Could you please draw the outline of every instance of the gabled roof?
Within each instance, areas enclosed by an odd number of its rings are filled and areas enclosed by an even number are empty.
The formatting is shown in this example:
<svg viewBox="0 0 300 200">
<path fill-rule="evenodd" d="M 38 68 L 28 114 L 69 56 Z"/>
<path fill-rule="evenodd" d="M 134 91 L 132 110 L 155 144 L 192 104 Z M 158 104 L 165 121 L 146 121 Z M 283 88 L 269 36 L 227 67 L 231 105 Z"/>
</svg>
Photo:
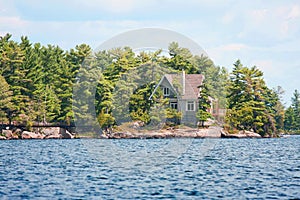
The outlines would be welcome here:
<svg viewBox="0 0 300 200">
<path fill-rule="evenodd" d="M 185 92 L 183 96 L 183 99 L 197 99 L 199 94 L 199 86 L 202 85 L 204 79 L 204 75 L 200 74 L 186 74 L 185 77 Z"/>
<path fill-rule="evenodd" d="M 198 98 L 199 90 L 198 86 L 202 85 L 204 78 L 204 76 L 200 74 L 187 74 L 183 73 L 177 74 L 165 74 L 161 79 L 150 98 L 152 98 L 152 96 L 156 91 L 156 90 L 162 83 L 165 77 L 167 79 L 170 84 L 176 92 L 180 98 L 185 99 L 196 99 Z"/>
</svg>

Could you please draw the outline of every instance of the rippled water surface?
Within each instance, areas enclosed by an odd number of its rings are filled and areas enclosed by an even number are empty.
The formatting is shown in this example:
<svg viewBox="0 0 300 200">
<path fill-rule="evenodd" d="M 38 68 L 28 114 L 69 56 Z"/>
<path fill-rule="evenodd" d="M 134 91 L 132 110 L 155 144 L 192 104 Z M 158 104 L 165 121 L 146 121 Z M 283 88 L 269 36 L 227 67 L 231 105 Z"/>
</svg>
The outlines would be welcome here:
<svg viewBox="0 0 300 200">
<path fill-rule="evenodd" d="M 170 199 L 174 198 L 181 199 L 216 199 L 220 198 L 233 199 L 293 199 L 300 198 L 300 136 L 294 136 L 289 138 L 275 139 L 202 139 L 160 140 L 98 140 L 94 139 L 80 140 L 32 140 L 0 141 L 0 199 L 138 199 L 158 199 L 163 198 Z"/>
</svg>

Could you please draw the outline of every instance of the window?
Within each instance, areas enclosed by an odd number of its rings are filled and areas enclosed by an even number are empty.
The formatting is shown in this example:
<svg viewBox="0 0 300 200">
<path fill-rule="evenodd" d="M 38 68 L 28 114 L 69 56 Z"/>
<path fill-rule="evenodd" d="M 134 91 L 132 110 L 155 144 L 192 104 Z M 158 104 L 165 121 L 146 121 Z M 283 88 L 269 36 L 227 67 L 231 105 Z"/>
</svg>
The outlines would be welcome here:
<svg viewBox="0 0 300 200">
<path fill-rule="evenodd" d="M 165 87 L 164 86 L 163 91 L 164 96 L 169 96 L 170 95 L 169 88 Z"/>
<path fill-rule="evenodd" d="M 187 111 L 195 111 L 195 105 L 194 101 L 188 101 L 187 104 Z"/>
<path fill-rule="evenodd" d="M 172 102 L 171 101 L 170 106 L 172 109 L 176 109 L 177 111 L 178 105 L 177 107 L 177 102 Z"/>
</svg>

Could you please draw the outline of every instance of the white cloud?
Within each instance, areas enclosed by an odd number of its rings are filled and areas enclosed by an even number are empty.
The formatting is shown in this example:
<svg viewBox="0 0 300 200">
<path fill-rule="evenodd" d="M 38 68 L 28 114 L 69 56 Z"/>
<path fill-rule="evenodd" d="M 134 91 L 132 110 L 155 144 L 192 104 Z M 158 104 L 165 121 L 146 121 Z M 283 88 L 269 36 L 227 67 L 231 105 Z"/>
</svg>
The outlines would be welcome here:
<svg viewBox="0 0 300 200">
<path fill-rule="evenodd" d="M 238 51 L 243 50 L 249 48 L 247 45 L 238 43 L 230 43 L 232 44 L 228 44 L 217 47 L 218 50 L 225 51 Z"/>
<path fill-rule="evenodd" d="M 17 11 L 14 5 L 13 1 L 9 0 L 0 0 L 0 16 L 13 16 L 17 15 Z"/>
<path fill-rule="evenodd" d="M 255 66 L 254 65 L 256 66 L 264 72 L 268 74 L 271 73 L 274 75 L 273 73 L 275 72 L 277 75 L 279 71 L 278 70 L 274 70 L 274 65 L 272 60 L 254 60 L 251 62 L 251 66 Z"/>
<path fill-rule="evenodd" d="M 300 7 L 298 5 L 294 5 L 293 7 L 292 5 L 291 11 L 289 13 L 287 18 L 290 19 L 292 19 L 300 17 Z"/>
<path fill-rule="evenodd" d="M 137 4 L 136 0 L 108 0 L 110 1 L 104 0 L 94 0 L 90 1 L 82 0 L 77 0 L 73 1 L 70 2 L 72 2 L 72 6 L 74 6 L 80 9 L 97 10 L 105 10 L 110 12 L 115 13 L 129 12 L 133 10 Z"/>
<path fill-rule="evenodd" d="M 232 22 L 235 18 L 235 13 L 231 12 L 228 12 L 222 17 L 221 22 L 224 24 L 228 24 Z"/>
</svg>

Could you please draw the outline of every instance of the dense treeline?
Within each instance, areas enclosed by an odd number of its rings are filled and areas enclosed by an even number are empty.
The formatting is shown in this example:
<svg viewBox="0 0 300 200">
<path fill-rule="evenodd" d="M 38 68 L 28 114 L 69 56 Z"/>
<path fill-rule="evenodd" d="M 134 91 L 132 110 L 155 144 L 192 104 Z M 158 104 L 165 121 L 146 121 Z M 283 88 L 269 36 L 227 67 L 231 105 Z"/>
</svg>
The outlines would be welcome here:
<svg viewBox="0 0 300 200">
<path fill-rule="evenodd" d="M 35 122 L 72 124 L 76 115 L 87 120 L 92 120 L 91 116 L 82 116 L 83 110 L 89 110 L 82 100 L 90 93 L 89 80 L 83 81 L 89 77 L 98 77 L 94 105 L 99 124 L 105 128 L 128 119 L 139 120 L 148 123 L 160 115 L 159 110 L 151 110 L 155 101 L 148 99 L 158 81 L 164 73 L 175 73 L 183 70 L 187 73 L 203 73 L 206 77 L 206 84 L 210 91 L 210 95 L 219 100 L 221 105 L 225 106 L 225 93 L 223 89 L 226 83 L 227 73 L 225 69 L 214 65 L 210 59 L 204 56 L 194 56 L 188 49 L 179 47 L 177 43 L 171 43 L 169 47 L 169 56 L 162 55 L 162 51 L 134 53 L 130 47 L 125 47 L 92 53 L 91 48 L 83 43 L 68 51 L 63 50 L 59 47 L 51 45 L 43 46 L 38 43 L 32 44 L 27 37 L 22 37 L 20 42 L 11 41 L 11 35 L 8 34 L 0 38 L 0 59 L 1 63 L 0 74 L 1 93 L 0 100 L 0 116 L 3 122 L 8 123 L 16 122 L 25 123 L 30 127 Z M 82 96 L 76 103 L 72 97 L 74 88 L 78 82 L 81 78 L 79 89 Z M 79 75 L 78 74 L 83 65 L 89 65 L 89 69 Z M 180 117 L 180 113 L 168 112 L 170 117 Z M 143 85 L 138 85 L 141 80 L 150 80 Z M 129 111 L 121 110 L 129 107 Z M 141 74 L 138 70 L 144 70 Z M 140 74 L 145 75 L 140 78 Z M 128 91 L 129 87 L 133 91 Z M 77 105 L 72 108 L 72 104 Z"/>
<path fill-rule="evenodd" d="M 73 114 L 72 111 L 72 83 L 73 83 L 80 65 L 86 56 L 91 53 L 90 47 L 86 45 L 82 45 L 76 46 L 76 48 L 66 52 L 57 46 L 47 45 L 49 46 L 42 46 L 38 43 L 32 44 L 27 37 L 22 37 L 20 43 L 11 40 L 11 35 L 8 34 L 0 38 L 0 60 L 1 65 L 0 71 L 1 79 L 6 81 L 1 82 L 1 87 L 4 87 L 7 92 L 3 93 L 1 105 L 1 114 L 2 120 L 8 119 L 9 123 L 13 121 L 24 122 L 29 126 L 35 121 L 46 122 L 60 122 L 71 123 Z"/>
<path fill-rule="evenodd" d="M 250 130 L 266 136 L 274 136 L 282 131 L 295 132 L 299 131 L 300 123 L 300 95 L 296 89 L 292 100 L 292 104 L 289 108 L 285 109 L 281 102 L 283 93 L 283 88 L 269 89 L 263 79 L 263 72 L 256 67 L 249 68 L 242 65 L 239 59 L 234 65 L 233 71 L 229 74 L 223 67 L 215 66 L 211 60 L 204 56 L 193 55 L 188 49 L 180 47 L 175 41 L 169 45 L 168 55 L 164 55 L 161 50 L 154 52 L 134 52 L 130 47 L 122 47 L 93 53 L 90 47 L 85 44 L 78 45 L 73 49 L 66 51 L 57 46 L 50 45 L 44 46 L 38 43 L 32 44 L 27 37 L 21 37 L 21 42 L 11 41 L 11 34 L 0 37 L 0 117 L 3 123 L 16 122 L 26 124 L 29 128 L 34 122 L 72 124 L 76 117 L 88 121 L 95 120 L 93 116 L 87 114 L 89 110 L 95 111 L 98 122 L 102 128 L 109 128 L 110 126 L 133 120 L 141 121 L 146 124 L 153 123 L 159 123 L 163 116 L 168 119 L 173 118 L 176 124 L 180 123 L 181 114 L 171 109 L 163 113 L 161 107 L 168 102 L 162 98 L 162 92 L 158 91 L 154 98 L 149 98 L 161 77 L 166 73 L 178 73 L 183 70 L 188 74 L 204 74 L 205 80 L 199 94 L 199 111 L 196 116 L 202 124 L 212 116 L 206 111 L 210 104 L 208 96 L 218 100 L 218 108 L 227 108 L 226 121 L 226 130 L 233 132 L 240 130 Z M 91 80 L 96 81 L 96 89 L 94 94 L 91 90 Z M 94 95 L 90 105 L 86 105 L 88 95 Z M 81 98 L 73 98 L 74 91 Z"/>
<path fill-rule="evenodd" d="M 285 114 L 284 127 L 287 132 L 292 133 L 300 133 L 300 95 L 297 89 L 295 91 L 291 100 L 292 102 L 291 106 L 290 106 L 286 109 Z"/>
<path fill-rule="evenodd" d="M 226 128 L 231 132 L 235 132 L 238 130 L 247 130 L 256 132 L 263 136 L 270 136 L 274 137 L 284 132 L 293 133 L 299 132 L 300 124 L 300 95 L 297 90 L 295 91 L 291 106 L 285 110 L 284 106 L 282 103 L 282 96 L 284 93 L 283 89 L 279 86 L 275 89 L 268 88 L 263 78 L 263 72 L 259 70 L 256 66 L 250 68 L 243 66 L 239 59 L 234 64 L 234 68 L 230 75 L 229 82 L 227 88 L 227 99 Z"/>
<path fill-rule="evenodd" d="M 256 132 L 263 136 L 275 136 L 278 132 L 283 130 L 284 108 L 280 100 L 280 97 L 277 91 L 269 89 L 266 85 L 263 76 L 263 72 L 256 67 L 249 68 L 243 66 L 239 60 L 233 64 L 235 65 L 230 76 L 230 80 L 227 88 L 228 92 L 227 97 L 228 102 L 227 119 L 226 118 L 230 131 L 234 131 L 234 129 L 241 130 L 248 130 Z"/>
</svg>

